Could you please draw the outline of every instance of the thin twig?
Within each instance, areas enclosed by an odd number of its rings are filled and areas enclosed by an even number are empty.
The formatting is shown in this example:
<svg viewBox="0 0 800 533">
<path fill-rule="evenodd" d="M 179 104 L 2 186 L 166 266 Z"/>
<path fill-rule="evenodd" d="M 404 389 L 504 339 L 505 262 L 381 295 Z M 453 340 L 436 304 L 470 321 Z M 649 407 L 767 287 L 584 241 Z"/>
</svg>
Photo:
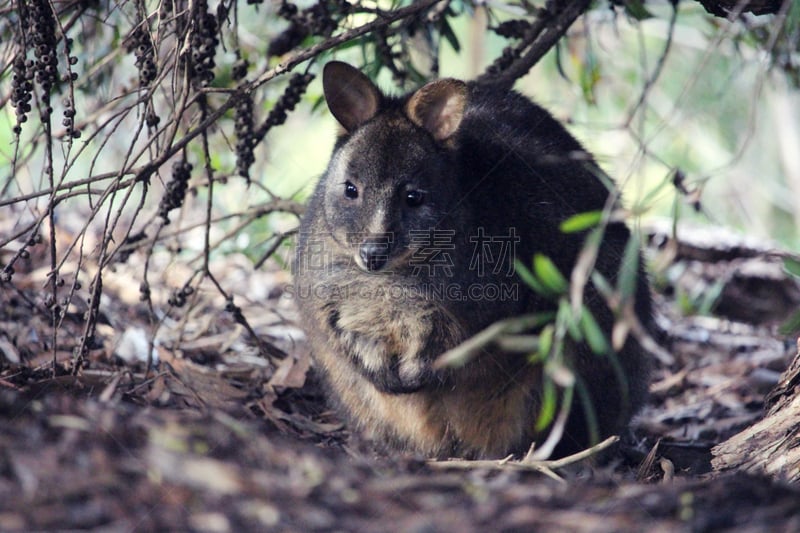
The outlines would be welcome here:
<svg viewBox="0 0 800 533">
<path fill-rule="evenodd" d="M 566 457 L 554 460 L 532 460 L 512 461 L 507 458 L 500 460 L 468 460 L 454 459 L 443 461 L 431 460 L 426 463 L 434 469 L 450 469 L 473 470 L 479 469 L 525 471 L 536 471 L 558 480 L 563 481 L 554 471 L 590 458 L 607 449 L 619 440 L 619 436 L 611 436 L 601 442 L 591 447 Z"/>
<path fill-rule="evenodd" d="M 650 76 L 646 81 L 643 87 L 637 102 L 628 113 L 628 120 L 622 125 L 626 128 L 629 128 L 631 122 L 638 111 L 644 104 L 652 88 L 660 76 L 666 63 L 666 60 L 671 50 L 673 41 L 678 12 L 678 2 L 672 4 L 672 11 L 667 32 L 667 38 L 663 50 L 653 71 Z M 644 45 L 641 50 L 645 50 Z"/>
</svg>

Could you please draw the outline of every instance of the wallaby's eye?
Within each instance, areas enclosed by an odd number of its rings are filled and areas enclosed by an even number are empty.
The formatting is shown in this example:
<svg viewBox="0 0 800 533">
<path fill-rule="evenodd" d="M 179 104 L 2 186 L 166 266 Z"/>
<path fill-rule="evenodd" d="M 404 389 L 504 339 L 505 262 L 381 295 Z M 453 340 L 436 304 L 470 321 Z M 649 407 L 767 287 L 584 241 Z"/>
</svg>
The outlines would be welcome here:
<svg viewBox="0 0 800 533">
<path fill-rule="evenodd" d="M 420 190 L 410 190 L 406 192 L 406 204 L 410 207 L 416 207 L 420 206 L 424 202 L 425 196 L 424 192 Z"/>
<path fill-rule="evenodd" d="M 354 184 L 349 181 L 345 182 L 345 190 L 344 195 L 349 199 L 354 199 L 358 198 L 359 193 L 358 189 Z"/>
</svg>

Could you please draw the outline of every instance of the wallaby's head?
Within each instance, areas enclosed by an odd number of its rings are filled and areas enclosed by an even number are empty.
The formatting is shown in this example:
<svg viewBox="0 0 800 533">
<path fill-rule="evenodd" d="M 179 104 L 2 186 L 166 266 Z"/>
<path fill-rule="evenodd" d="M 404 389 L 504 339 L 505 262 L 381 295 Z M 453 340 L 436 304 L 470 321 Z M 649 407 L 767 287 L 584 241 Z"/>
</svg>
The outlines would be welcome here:
<svg viewBox="0 0 800 533">
<path fill-rule="evenodd" d="M 360 71 L 344 63 L 331 61 L 324 68 L 323 79 L 324 92 L 329 109 L 344 129 L 324 178 L 324 215 L 328 230 L 336 242 L 351 253 L 356 264 L 364 271 L 377 272 L 391 267 L 402 269 L 420 235 L 438 229 L 451 229 L 458 223 L 458 202 L 460 198 L 452 147 L 464 113 L 468 93 L 464 82 L 448 79 L 432 82 L 403 99 L 388 98 Z"/>
</svg>

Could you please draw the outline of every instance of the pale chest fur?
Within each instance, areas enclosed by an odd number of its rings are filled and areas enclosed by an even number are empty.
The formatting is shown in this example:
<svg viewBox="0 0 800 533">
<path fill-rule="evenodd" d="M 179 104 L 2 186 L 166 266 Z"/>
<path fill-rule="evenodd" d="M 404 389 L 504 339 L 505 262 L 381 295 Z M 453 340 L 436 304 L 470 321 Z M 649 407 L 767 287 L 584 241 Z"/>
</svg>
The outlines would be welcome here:
<svg viewBox="0 0 800 533">
<path fill-rule="evenodd" d="M 461 456 L 482 457 L 499 457 L 509 450 L 523 447 L 532 440 L 539 399 L 532 396 L 540 377 L 539 368 L 529 365 L 511 366 L 498 354 L 485 354 L 468 367 L 449 373 L 444 383 L 407 394 L 394 394 L 381 391 L 363 374 L 364 370 L 378 372 L 387 365 L 398 364 L 398 373 L 409 375 L 428 363 L 426 349 L 431 351 L 431 358 L 457 343 L 464 335 L 455 317 L 446 314 L 433 303 L 417 302 L 412 307 L 407 300 L 401 306 L 389 301 L 364 300 L 352 298 L 322 306 L 313 315 L 328 318 L 317 323 L 311 338 L 316 359 L 324 371 L 336 397 L 358 429 L 368 438 L 377 442 L 385 442 L 433 457 Z"/>
</svg>

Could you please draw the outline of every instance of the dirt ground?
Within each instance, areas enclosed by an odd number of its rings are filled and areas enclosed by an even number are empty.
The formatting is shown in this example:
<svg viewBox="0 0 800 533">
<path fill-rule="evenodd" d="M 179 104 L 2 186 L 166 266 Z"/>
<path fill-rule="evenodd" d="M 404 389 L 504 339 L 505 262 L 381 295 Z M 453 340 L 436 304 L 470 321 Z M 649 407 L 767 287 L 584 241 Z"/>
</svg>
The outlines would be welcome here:
<svg viewBox="0 0 800 533">
<path fill-rule="evenodd" d="M 63 321 L 54 329 L 46 303 L 47 245 L 38 245 L 24 262 L 18 262 L 11 282 L 0 284 L 0 531 L 96 529 L 106 531 L 635 531 L 800 531 L 800 487 L 742 472 L 715 473 L 711 468 L 711 449 L 761 418 L 765 399 L 796 351 L 796 338 L 779 336 L 776 325 L 800 304 L 800 285 L 781 271 L 780 259 L 767 247 L 698 233 L 674 246 L 662 231 L 652 231 L 650 260 L 663 263 L 653 279 L 663 346 L 673 359 L 658 361 L 649 403 L 605 463 L 584 461 L 554 470 L 555 476 L 499 464 L 470 468 L 428 463 L 423 457 L 381 456 L 349 432 L 326 405 L 290 301 L 284 293 L 291 275 L 272 265 L 256 271 L 242 258 L 226 255 L 210 268 L 221 287 L 238 287 L 233 296 L 246 326 L 210 283 L 201 283 L 182 306 L 150 314 L 139 298 L 142 264 L 135 254 L 105 273 L 98 326 L 82 369 L 72 373 L 73 351 L 85 333 L 89 275 L 70 297 Z M 164 288 L 189 275 L 163 257 Z M 160 310 L 174 294 L 151 283 L 151 297 Z M 147 373 L 147 354 L 158 360 Z M 0 266 L 5 263 L 7 250 L 0 250 Z M 68 264 L 61 271 L 71 285 Z"/>
</svg>

